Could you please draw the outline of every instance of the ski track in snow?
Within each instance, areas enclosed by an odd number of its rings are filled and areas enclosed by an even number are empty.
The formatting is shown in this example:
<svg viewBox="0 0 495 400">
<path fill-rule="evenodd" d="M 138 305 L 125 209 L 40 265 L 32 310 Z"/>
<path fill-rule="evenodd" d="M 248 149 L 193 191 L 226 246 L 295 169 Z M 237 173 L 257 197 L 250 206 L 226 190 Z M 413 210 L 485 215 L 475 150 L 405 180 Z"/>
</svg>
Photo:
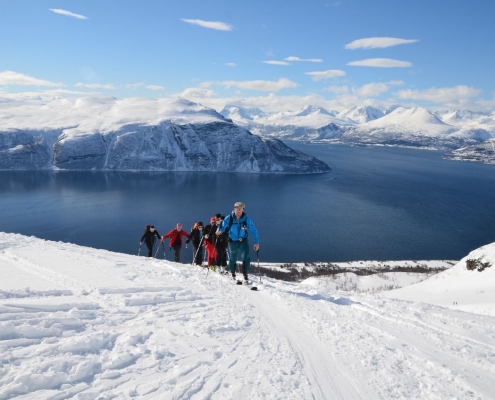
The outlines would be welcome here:
<svg viewBox="0 0 495 400">
<path fill-rule="evenodd" d="M 369 294 L 351 295 L 324 288 L 284 282 L 252 276 L 260 290 L 255 292 L 246 287 L 231 284 L 225 276 L 193 266 L 127 255 L 0 233 L 0 274 L 6 278 L 0 286 L 0 400 L 14 398 L 59 399 L 374 399 L 492 399 L 495 386 L 495 318 L 423 304 L 380 298 Z"/>
</svg>

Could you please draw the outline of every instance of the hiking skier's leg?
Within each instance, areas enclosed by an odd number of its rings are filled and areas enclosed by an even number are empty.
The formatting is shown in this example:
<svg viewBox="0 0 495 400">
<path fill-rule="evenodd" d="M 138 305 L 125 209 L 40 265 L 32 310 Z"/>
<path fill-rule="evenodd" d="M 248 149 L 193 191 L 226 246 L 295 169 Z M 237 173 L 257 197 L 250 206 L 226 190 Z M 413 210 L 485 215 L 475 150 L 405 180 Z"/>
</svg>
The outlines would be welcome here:
<svg viewBox="0 0 495 400">
<path fill-rule="evenodd" d="M 235 270 L 237 258 L 237 254 L 239 246 L 239 242 L 231 242 L 228 244 L 230 260 L 229 261 L 229 269 L 232 274 L 235 275 Z"/>
<path fill-rule="evenodd" d="M 153 256 L 152 251 L 153 253 L 153 243 L 151 242 L 146 242 L 146 245 L 148 249 L 148 257 L 152 257 Z"/>
<path fill-rule="evenodd" d="M 174 254 L 174 261 L 176 262 L 180 262 L 180 254 L 181 246 L 173 246 Z"/>
<path fill-rule="evenodd" d="M 244 276 L 248 276 L 250 269 L 250 250 L 248 240 L 243 240 L 240 244 L 241 249 L 240 250 L 242 254 L 243 267 L 243 271 Z"/>
</svg>

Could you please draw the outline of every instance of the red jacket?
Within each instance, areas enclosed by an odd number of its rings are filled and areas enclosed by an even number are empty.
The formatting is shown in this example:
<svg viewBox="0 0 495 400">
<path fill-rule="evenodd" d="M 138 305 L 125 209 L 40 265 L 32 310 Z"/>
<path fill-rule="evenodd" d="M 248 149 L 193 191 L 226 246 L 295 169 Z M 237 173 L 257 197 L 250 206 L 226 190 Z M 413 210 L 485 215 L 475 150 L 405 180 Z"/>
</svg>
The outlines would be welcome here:
<svg viewBox="0 0 495 400">
<path fill-rule="evenodd" d="M 180 237 L 184 236 L 189 239 L 189 235 L 183 230 L 179 231 L 175 228 L 161 238 L 161 242 L 163 242 L 166 238 L 170 238 L 170 247 L 175 247 L 173 246 L 177 244 L 180 248 L 182 245 L 182 238 Z"/>
</svg>

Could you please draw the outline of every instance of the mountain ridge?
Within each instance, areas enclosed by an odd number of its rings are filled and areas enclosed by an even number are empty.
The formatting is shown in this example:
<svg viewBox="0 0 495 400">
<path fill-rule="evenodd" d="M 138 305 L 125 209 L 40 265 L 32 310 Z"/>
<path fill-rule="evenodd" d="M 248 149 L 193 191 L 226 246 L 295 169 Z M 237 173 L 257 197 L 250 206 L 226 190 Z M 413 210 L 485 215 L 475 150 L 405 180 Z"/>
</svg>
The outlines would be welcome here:
<svg viewBox="0 0 495 400">
<path fill-rule="evenodd" d="M 318 173 L 330 171 L 330 167 L 320 160 L 290 148 L 275 138 L 262 138 L 235 124 L 212 109 L 184 99 L 158 99 L 136 98 L 124 99 L 87 97 L 73 100 L 56 100 L 43 106 L 28 106 L 0 109 L 0 169 L 46 169 L 101 170 L 186 171 L 210 171 L 260 173 Z"/>
</svg>

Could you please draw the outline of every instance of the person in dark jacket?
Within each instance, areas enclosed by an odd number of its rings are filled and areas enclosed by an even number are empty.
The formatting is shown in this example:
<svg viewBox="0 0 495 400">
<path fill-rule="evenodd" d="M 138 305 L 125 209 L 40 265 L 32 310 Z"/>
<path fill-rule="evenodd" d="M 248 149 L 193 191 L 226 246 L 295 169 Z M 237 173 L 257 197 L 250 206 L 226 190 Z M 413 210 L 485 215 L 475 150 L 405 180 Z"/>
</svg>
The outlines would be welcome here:
<svg viewBox="0 0 495 400">
<path fill-rule="evenodd" d="M 204 229 L 205 243 L 205 247 L 207 254 L 208 268 L 215 270 L 216 262 L 216 252 L 214 243 L 215 237 L 215 232 L 217 228 L 215 221 L 215 217 L 211 217 L 210 222 Z"/>
<path fill-rule="evenodd" d="M 182 224 L 178 222 L 175 228 L 161 238 L 160 244 L 162 244 L 166 238 L 170 238 L 170 249 L 174 249 L 174 262 L 180 262 L 180 253 L 182 245 L 182 237 L 190 238 L 186 232 L 182 230 Z"/>
<path fill-rule="evenodd" d="M 153 225 L 147 225 L 144 233 L 140 241 L 140 247 L 142 244 L 144 240 L 148 249 L 148 257 L 152 257 L 153 255 L 153 250 L 155 239 L 157 236 L 160 240 L 160 236 L 158 232 Z"/>
<path fill-rule="evenodd" d="M 199 266 L 203 265 L 202 264 L 203 256 L 203 242 L 204 238 L 203 233 L 203 222 L 200 221 L 195 223 L 191 230 L 189 237 L 186 241 L 186 244 L 192 241 L 193 247 L 193 251 L 194 259 L 193 263 Z"/>
<path fill-rule="evenodd" d="M 228 238 L 228 234 L 229 233 L 225 232 L 219 236 L 215 235 L 214 243 L 216 252 L 216 265 L 218 270 L 222 272 L 227 272 L 227 254 Z M 224 216 L 220 214 L 216 214 L 215 217 L 216 228 L 215 230 L 219 229 L 223 221 Z"/>
</svg>

